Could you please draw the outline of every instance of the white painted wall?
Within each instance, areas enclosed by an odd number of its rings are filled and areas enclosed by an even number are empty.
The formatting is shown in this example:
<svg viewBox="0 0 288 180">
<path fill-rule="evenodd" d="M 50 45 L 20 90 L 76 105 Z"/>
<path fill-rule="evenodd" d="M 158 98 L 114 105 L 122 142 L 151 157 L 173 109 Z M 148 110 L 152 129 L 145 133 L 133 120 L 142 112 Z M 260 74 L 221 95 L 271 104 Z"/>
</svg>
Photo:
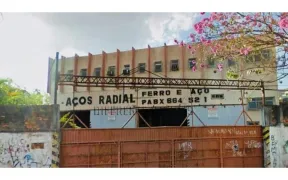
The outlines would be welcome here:
<svg viewBox="0 0 288 180">
<path fill-rule="evenodd" d="M 271 166 L 269 167 L 276 168 L 281 168 L 285 167 L 288 168 L 288 127 L 282 127 L 284 126 L 280 127 L 270 127 L 270 158 Z"/>
<path fill-rule="evenodd" d="M 62 94 L 58 93 L 58 102 L 60 105 L 60 111 L 73 110 L 73 106 L 66 106 L 67 99 L 75 97 L 79 99 L 80 97 L 85 96 L 86 102 L 82 105 L 76 100 L 77 105 L 74 108 L 74 110 L 92 110 L 95 108 L 124 108 L 133 107 L 137 106 L 137 107 L 170 106 L 180 106 L 178 105 L 188 106 L 192 104 L 188 101 L 190 97 L 194 99 L 197 97 L 199 98 L 199 102 L 193 103 L 195 105 L 214 105 L 222 103 L 223 104 L 241 104 L 238 99 L 242 96 L 239 91 L 234 91 L 222 90 L 222 91 L 211 89 L 208 93 L 204 93 L 204 90 L 202 90 L 202 93 L 198 94 L 196 88 L 196 94 L 191 94 L 190 89 L 140 89 L 138 92 L 138 96 L 136 91 L 131 89 L 120 89 L 118 90 L 108 89 L 104 91 L 92 92 L 79 92 Z M 128 96 L 133 95 L 133 100 L 136 101 L 132 103 L 128 103 L 106 104 L 99 104 L 100 95 L 101 96 L 107 97 L 109 94 L 110 96 L 117 95 L 117 96 L 121 95 L 123 101 L 123 95 L 128 93 Z M 148 96 L 148 91 L 156 91 L 159 93 L 160 90 L 169 91 L 172 93 L 169 95 L 159 96 Z M 219 100 L 211 99 L 211 94 L 224 94 L 224 100 Z M 142 100 L 150 100 L 154 101 L 154 99 L 158 99 L 158 104 L 148 104 L 146 103 L 142 104 Z M 177 98 L 177 103 L 168 103 L 167 98 Z M 91 104 L 87 104 L 87 98 L 91 95 L 92 102 Z M 164 104 L 160 104 L 160 99 L 163 99 Z M 182 103 L 179 102 L 180 97 L 182 99 Z M 207 99 L 207 101 L 204 100 L 205 96 Z M 180 96 L 179 91 L 182 91 Z"/>
<path fill-rule="evenodd" d="M 21 167 L 26 168 L 32 167 L 43 168 L 47 168 L 51 166 L 52 152 L 52 133 L 48 132 L 44 132 L 30 133 L 0 133 L 0 168 L 12 168 L 10 167 L 19 168 Z M 33 143 L 44 143 L 44 149 L 33 149 Z"/>
</svg>

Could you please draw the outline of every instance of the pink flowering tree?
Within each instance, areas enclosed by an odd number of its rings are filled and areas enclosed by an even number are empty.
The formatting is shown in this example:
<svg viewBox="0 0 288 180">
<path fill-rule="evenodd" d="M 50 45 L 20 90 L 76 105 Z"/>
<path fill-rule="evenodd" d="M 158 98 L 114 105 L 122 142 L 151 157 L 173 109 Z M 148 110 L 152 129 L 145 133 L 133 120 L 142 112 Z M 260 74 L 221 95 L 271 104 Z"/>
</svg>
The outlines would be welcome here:
<svg viewBox="0 0 288 180">
<path fill-rule="evenodd" d="M 257 74 L 268 73 L 286 69 L 288 65 L 286 62 L 288 57 L 288 13 L 241 13 L 237 12 L 229 13 L 219 13 L 215 12 L 211 13 L 206 13 L 202 12 L 200 16 L 200 20 L 194 24 L 194 32 L 190 34 L 188 39 L 180 40 L 175 39 L 175 43 L 188 48 L 192 54 L 196 52 L 197 47 L 204 45 L 206 49 L 205 54 L 211 57 L 217 61 L 217 68 L 220 72 L 224 68 L 225 61 L 252 61 L 257 61 L 257 67 L 248 68 L 240 71 L 237 65 L 226 70 L 226 74 L 227 78 L 234 79 L 238 79 L 244 73 L 250 73 L 252 72 Z M 193 70 L 194 72 L 197 68 L 201 68 L 205 67 L 205 63 L 204 59 L 196 64 Z M 282 78 L 288 74 L 283 74 L 278 78 Z M 274 49 L 271 55 L 270 50 Z M 276 55 L 277 61 L 275 61 L 275 53 Z"/>
</svg>

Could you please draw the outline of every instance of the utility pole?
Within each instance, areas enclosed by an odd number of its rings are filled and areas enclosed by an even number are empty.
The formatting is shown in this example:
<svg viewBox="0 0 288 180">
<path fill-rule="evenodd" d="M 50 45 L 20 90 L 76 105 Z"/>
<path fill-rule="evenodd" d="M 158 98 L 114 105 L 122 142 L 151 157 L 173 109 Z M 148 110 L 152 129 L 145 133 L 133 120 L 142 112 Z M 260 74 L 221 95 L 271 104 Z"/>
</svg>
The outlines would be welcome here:
<svg viewBox="0 0 288 180">
<path fill-rule="evenodd" d="M 55 79 L 54 83 L 55 81 L 54 94 L 54 105 L 57 105 L 57 95 L 58 85 L 59 75 L 58 71 L 59 61 L 59 52 L 56 52 L 56 55 L 55 64 L 56 62 L 55 67 L 56 65 L 55 70 Z"/>
</svg>

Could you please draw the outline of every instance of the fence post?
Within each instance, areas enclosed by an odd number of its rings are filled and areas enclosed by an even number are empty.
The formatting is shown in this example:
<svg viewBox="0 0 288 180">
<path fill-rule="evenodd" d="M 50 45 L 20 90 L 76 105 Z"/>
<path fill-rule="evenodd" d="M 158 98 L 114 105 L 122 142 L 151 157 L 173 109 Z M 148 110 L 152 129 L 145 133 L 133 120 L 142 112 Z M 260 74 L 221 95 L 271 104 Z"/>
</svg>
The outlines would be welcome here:
<svg viewBox="0 0 288 180">
<path fill-rule="evenodd" d="M 219 138 L 220 140 L 220 154 L 221 168 L 225 167 L 224 166 L 223 157 L 223 142 L 221 137 Z"/>
<path fill-rule="evenodd" d="M 90 149 L 92 148 L 89 148 L 93 145 L 88 144 L 88 169 L 90 166 L 90 158 L 91 150 Z"/>
<path fill-rule="evenodd" d="M 176 167 L 175 166 L 175 151 L 174 138 L 171 142 L 172 150 L 172 168 Z"/>
<path fill-rule="evenodd" d="M 118 168 L 121 168 L 121 143 L 122 142 L 118 141 Z"/>
</svg>

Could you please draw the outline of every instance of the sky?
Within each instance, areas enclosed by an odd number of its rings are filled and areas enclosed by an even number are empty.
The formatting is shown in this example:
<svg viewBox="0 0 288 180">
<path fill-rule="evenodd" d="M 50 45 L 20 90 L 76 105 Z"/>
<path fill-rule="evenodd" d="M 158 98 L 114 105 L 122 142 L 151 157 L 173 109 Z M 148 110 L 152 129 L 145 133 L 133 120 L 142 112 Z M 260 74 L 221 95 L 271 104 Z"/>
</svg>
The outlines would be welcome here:
<svg viewBox="0 0 288 180">
<path fill-rule="evenodd" d="M 137 49 L 141 48 L 145 48 L 149 45 L 153 47 L 162 46 L 165 42 L 169 45 L 173 44 L 174 38 L 181 39 L 187 39 L 187 37 L 192 30 L 192 26 L 199 18 L 199 14 L 193 13 L 3 13 L 3 17 L 0 21 L 0 78 L 11 78 L 17 85 L 29 91 L 36 89 L 46 92 L 47 83 L 48 61 L 49 57 L 55 58 L 56 52 L 60 52 L 60 56 L 72 57 L 76 53 L 81 56 L 86 56 L 89 52 L 93 54 L 100 54 L 103 50 L 107 52 L 115 52 L 117 48 L 123 51 L 129 50 L 133 47 Z M 279 86 L 279 88 L 287 88 L 288 80 L 286 77 Z"/>
<path fill-rule="evenodd" d="M 153 47 L 159 46 L 165 43 L 169 44 L 173 44 L 174 38 L 181 38 L 184 34 L 187 36 L 192 28 L 193 23 L 196 19 L 197 15 L 193 13 L 3 13 L 3 17 L 0 23 L 0 78 L 11 78 L 19 86 L 29 91 L 36 89 L 46 92 L 47 83 L 48 57 L 54 58 L 58 50 L 62 56 L 71 57 L 76 53 L 81 56 L 86 56 L 89 52 L 93 54 L 99 54 L 103 50 L 107 52 L 115 52 L 117 48 L 123 51 L 133 48 L 146 48 L 149 44 Z"/>
</svg>

